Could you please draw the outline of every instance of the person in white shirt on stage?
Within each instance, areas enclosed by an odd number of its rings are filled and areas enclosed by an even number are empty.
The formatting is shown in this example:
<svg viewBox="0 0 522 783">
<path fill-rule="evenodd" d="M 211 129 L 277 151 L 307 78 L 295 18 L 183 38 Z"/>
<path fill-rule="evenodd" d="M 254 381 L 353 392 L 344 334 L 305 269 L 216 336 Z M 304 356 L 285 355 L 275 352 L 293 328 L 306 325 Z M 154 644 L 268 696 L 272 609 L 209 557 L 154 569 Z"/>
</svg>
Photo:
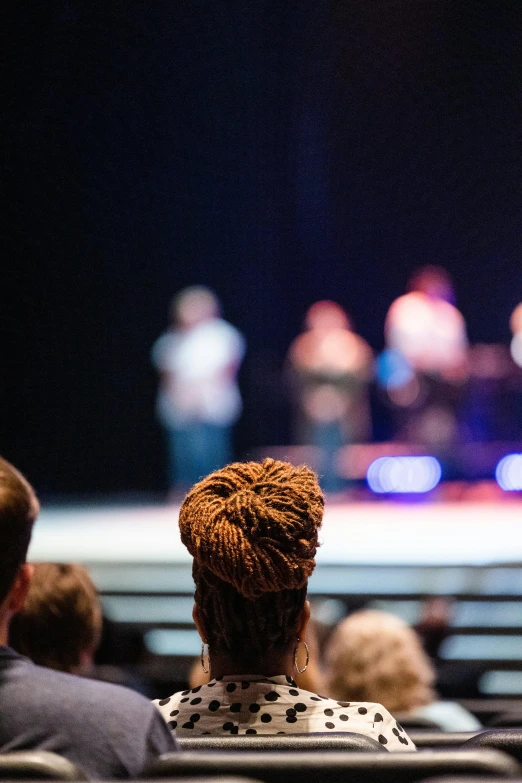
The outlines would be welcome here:
<svg viewBox="0 0 522 783">
<path fill-rule="evenodd" d="M 193 286 L 182 291 L 174 298 L 171 309 L 173 324 L 155 343 L 152 350 L 152 361 L 160 376 L 160 383 L 157 402 L 157 415 L 166 432 L 169 452 L 169 478 L 171 487 L 185 490 L 204 475 L 230 462 L 233 458 L 232 439 L 233 426 L 241 414 L 242 403 L 236 376 L 245 352 L 245 340 L 238 330 L 220 317 L 219 303 L 214 293 L 204 286 Z"/>
</svg>

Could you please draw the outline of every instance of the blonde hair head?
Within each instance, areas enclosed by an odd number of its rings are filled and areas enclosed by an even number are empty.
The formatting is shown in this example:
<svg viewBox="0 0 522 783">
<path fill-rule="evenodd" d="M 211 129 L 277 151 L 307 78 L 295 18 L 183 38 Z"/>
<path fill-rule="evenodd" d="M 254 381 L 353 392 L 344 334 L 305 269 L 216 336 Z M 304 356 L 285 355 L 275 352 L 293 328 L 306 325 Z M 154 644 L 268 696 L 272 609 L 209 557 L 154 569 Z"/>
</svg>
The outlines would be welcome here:
<svg viewBox="0 0 522 783">
<path fill-rule="evenodd" d="M 435 676 L 433 668 L 414 630 L 399 618 L 386 612 L 375 610 L 362 610 L 351 615 L 340 624 L 331 638 L 326 655 L 329 672 L 328 679 L 329 696 L 342 700 L 378 702 L 392 712 L 406 712 L 432 702 L 435 697 L 434 684 Z"/>
</svg>

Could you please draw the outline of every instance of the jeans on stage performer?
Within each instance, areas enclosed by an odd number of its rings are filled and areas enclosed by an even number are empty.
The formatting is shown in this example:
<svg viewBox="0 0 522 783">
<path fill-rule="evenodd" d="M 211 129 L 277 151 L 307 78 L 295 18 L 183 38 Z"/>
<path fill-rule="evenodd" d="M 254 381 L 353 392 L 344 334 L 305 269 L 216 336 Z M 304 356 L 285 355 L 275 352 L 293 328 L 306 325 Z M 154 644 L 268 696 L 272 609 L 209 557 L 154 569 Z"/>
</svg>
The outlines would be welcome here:
<svg viewBox="0 0 522 783">
<path fill-rule="evenodd" d="M 172 327 L 159 337 L 152 349 L 152 361 L 160 376 L 157 409 L 158 419 L 166 431 L 169 457 L 169 482 L 172 489 L 183 491 L 208 473 L 225 465 L 233 459 L 232 429 L 241 412 L 242 403 L 236 377 L 245 351 L 245 340 L 236 328 L 221 318 L 219 302 L 212 291 L 202 286 L 194 286 L 183 290 L 175 297 L 171 305 Z"/>
</svg>

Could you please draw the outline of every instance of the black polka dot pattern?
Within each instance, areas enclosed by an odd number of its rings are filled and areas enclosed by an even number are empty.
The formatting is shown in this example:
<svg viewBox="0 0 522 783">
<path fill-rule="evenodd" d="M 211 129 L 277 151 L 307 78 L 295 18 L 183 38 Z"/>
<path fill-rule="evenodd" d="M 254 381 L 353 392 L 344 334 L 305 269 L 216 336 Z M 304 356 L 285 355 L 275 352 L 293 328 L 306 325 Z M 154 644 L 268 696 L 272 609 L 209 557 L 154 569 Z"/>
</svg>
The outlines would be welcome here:
<svg viewBox="0 0 522 783">
<path fill-rule="evenodd" d="M 351 731 L 377 737 L 380 744 L 386 746 L 386 750 L 412 750 L 411 742 L 404 730 L 381 705 L 366 704 L 337 701 L 299 689 L 292 679 L 284 675 L 270 678 L 258 677 L 237 681 L 227 678 L 222 682 L 216 677 L 211 683 L 178 693 L 156 702 L 171 730 L 179 736 L 188 735 L 217 735 L 221 734 L 242 735 Z"/>
</svg>

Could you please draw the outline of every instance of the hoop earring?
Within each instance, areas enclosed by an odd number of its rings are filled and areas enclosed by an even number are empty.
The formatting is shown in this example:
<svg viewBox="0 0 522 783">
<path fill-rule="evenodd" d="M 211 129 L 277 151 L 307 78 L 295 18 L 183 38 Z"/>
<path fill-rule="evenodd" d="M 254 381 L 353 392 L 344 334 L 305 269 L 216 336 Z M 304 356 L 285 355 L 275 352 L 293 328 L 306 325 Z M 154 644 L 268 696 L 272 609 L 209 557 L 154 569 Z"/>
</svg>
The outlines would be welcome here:
<svg viewBox="0 0 522 783">
<path fill-rule="evenodd" d="M 298 647 L 301 640 L 297 639 L 298 644 L 294 651 L 294 664 L 295 668 L 298 673 L 304 673 L 307 669 L 309 661 L 309 649 L 306 641 L 302 640 L 302 642 L 305 648 L 306 654 L 306 659 L 305 664 L 303 668 L 299 668 L 297 660 Z"/>
<path fill-rule="evenodd" d="M 205 666 L 204 653 L 205 655 L 205 643 L 202 643 L 201 653 L 201 657 L 200 657 L 202 668 L 204 672 L 205 673 L 209 673 L 210 669 Z M 207 655 L 208 653 L 208 644 L 207 646 Z"/>
</svg>

